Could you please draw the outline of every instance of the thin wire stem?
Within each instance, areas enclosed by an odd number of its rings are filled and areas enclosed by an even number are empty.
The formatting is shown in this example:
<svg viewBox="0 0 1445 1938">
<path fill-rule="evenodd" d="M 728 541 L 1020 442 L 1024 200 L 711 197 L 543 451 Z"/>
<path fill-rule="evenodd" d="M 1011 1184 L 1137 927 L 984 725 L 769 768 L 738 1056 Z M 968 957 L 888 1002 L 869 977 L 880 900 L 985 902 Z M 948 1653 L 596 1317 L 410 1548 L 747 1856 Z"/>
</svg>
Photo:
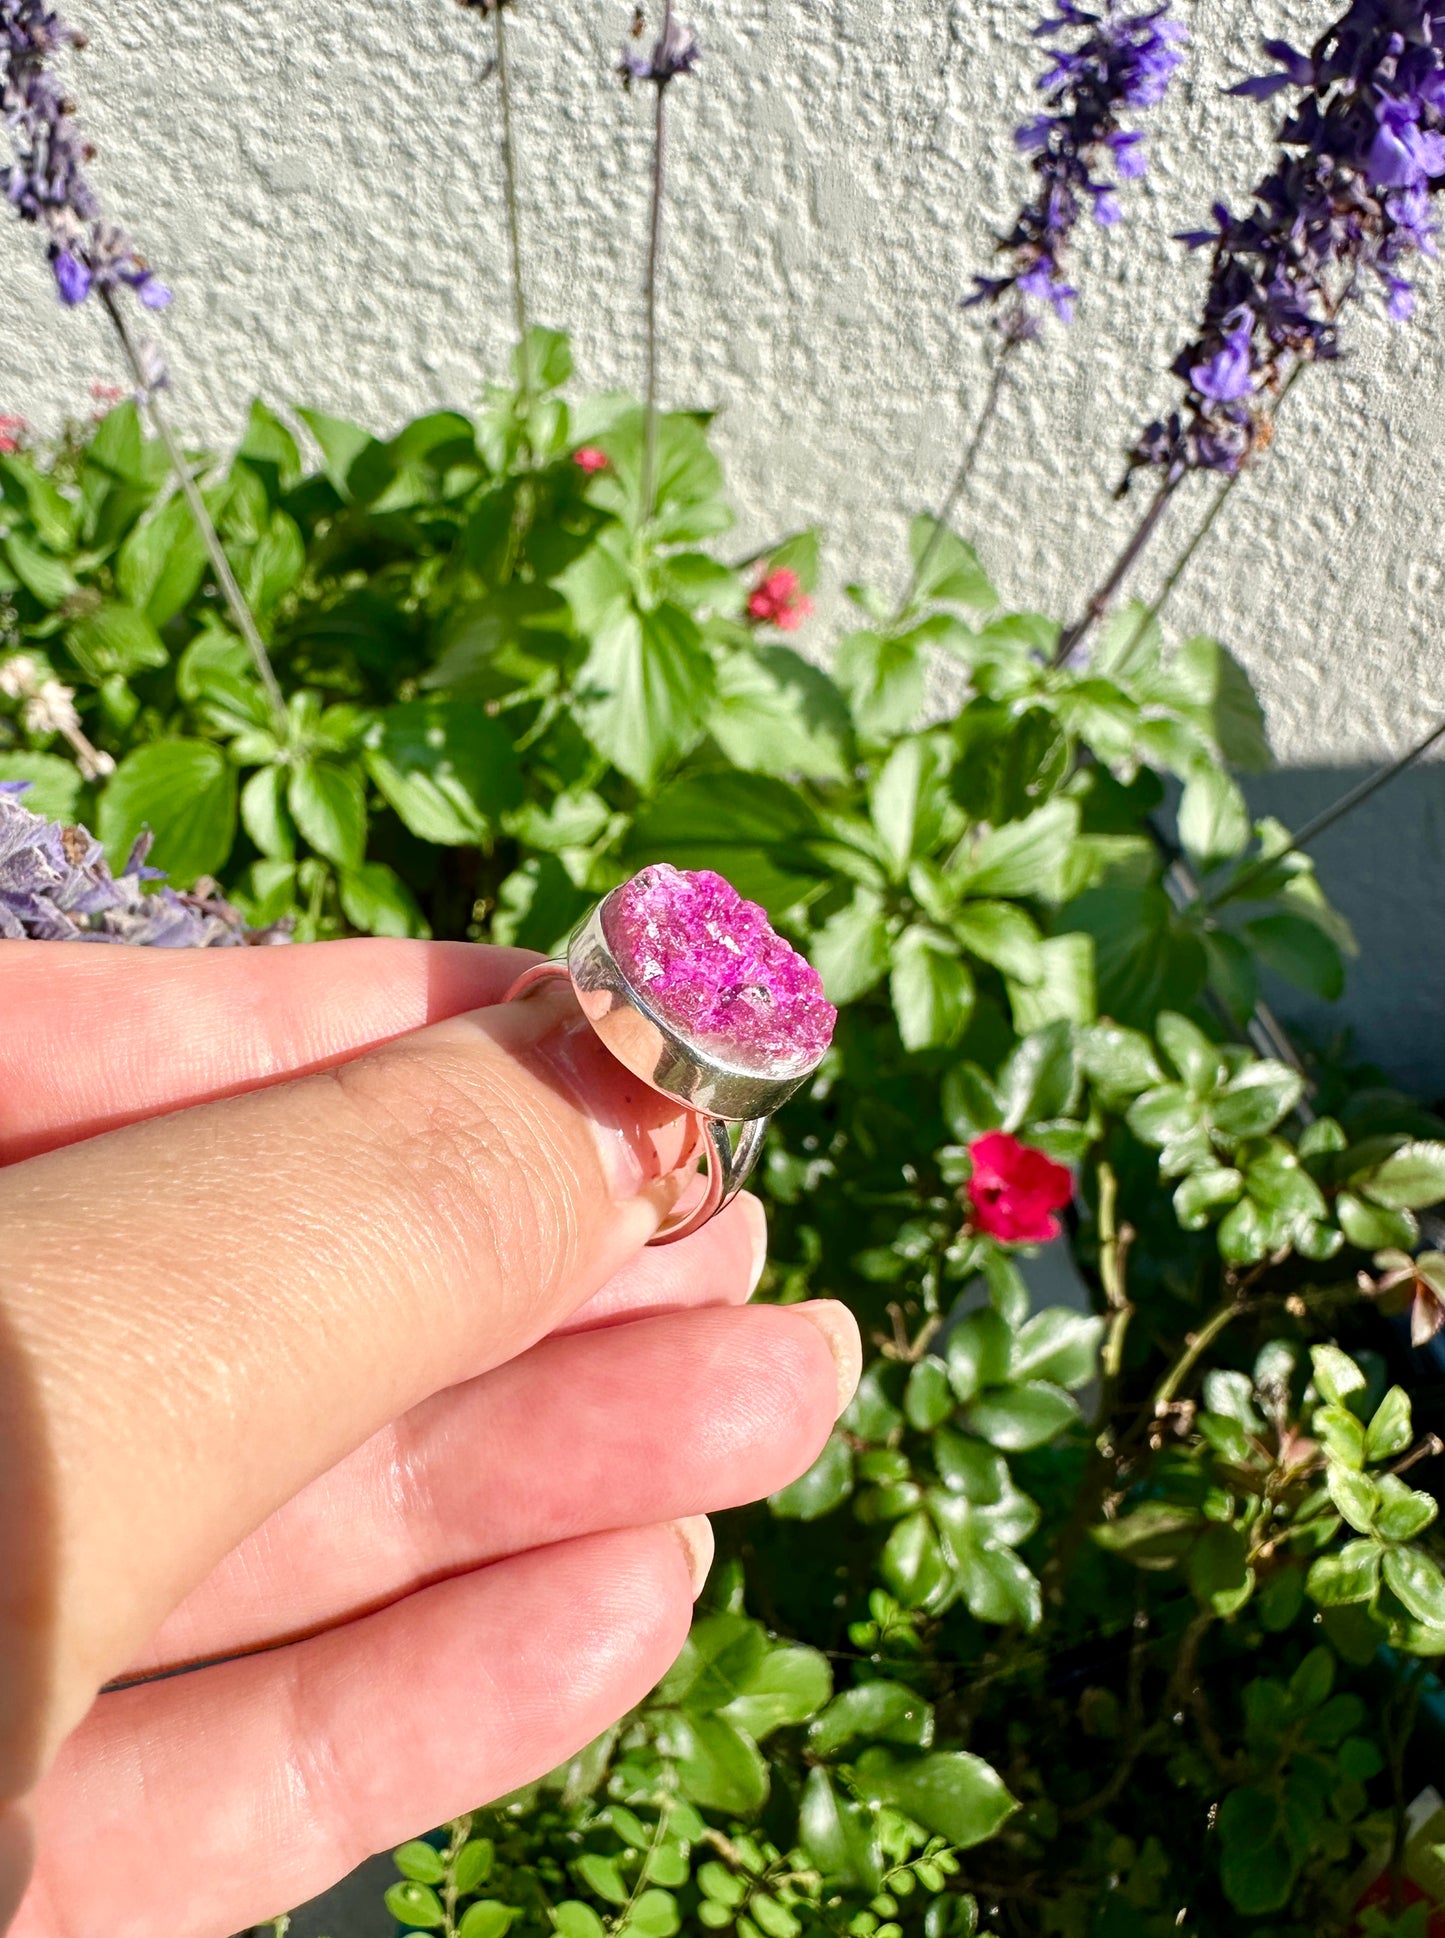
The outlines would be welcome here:
<svg viewBox="0 0 1445 1938">
<path fill-rule="evenodd" d="M 985 438 L 997 412 L 1008 367 L 1008 358 L 1017 345 L 1017 338 L 1005 339 L 996 359 L 986 394 L 956 473 L 943 502 L 934 518 L 934 528 L 911 574 L 889 625 L 896 627 L 911 603 L 940 544 L 956 507 L 968 485 Z"/>
<path fill-rule="evenodd" d="M 667 78 L 656 80 L 655 122 L 648 257 L 645 285 L 646 331 L 645 423 L 641 484 L 641 515 L 644 520 L 651 519 L 656 485 L 658 421 L 658 293 L 666 155 L 666 98 L 668 83 Z M 660 44 L 668 46 L 672 12 L 672 0 L 665 0 Z"/>
<path fill-rule="evenodd" d="M 1142 615 L 1135 631 L 1111 670 L 1117 676 L 1127 671 L 1135 652 L 1168 603 L 1195 553 L 1208 535 L 1221 510 L 1243 473 L 1238 470 L 1232 473 L 1216 494 L 1209 508 L 1166 578 L 1158 594 Z"/>
<path fill-rule="evenodd" d="M 110 289 L 100 290 L 101 299 L 120 340 L 137 385 L 139 403 L 166 449 L 175 478 L 188 506 L 233 619 L 252 656 L 259 677 L 283 739 L 288 731 L 288 715 L 285 701 L 258 626 L 235 577 L 220 538 L 186 458 L 154 394 L 150 375 L 124 316 Z"/>
<path fill-rule="evenodd" d="M 1089 601 L 1082 615 L 1062 632 L 1051 664 L 1062 666 L 1082 642 L 1098 619 L 1104 614 L 1117 591 L 1150 541 L 1183 474 L 1164 476 L 1143 517 L 1104 580 Z"/>
<path fill-rule="evenodd" d="M 505 24 L 505 2 L 499 0 L 493 9 L 496 66 L 501 106 L 503 171 L 509 236 L 513 302 L 523 389 L 530 392 L 531 382 L 530 360 L 527 349 L 529 326 L 522 262 L 521 224 L 517 158 Z"/>
</svg>

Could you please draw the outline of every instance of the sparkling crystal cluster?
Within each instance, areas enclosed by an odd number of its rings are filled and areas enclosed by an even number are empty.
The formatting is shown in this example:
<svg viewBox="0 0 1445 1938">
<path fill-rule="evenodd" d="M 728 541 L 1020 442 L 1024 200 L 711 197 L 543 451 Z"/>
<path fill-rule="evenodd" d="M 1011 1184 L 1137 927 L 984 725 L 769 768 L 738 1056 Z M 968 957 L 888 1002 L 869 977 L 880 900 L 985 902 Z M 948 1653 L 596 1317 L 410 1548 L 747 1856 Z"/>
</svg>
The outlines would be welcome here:
<svg viewBox="0 0 1445 1938">
<path fill-rule="evenodd" d="M 826 999 L 817 971 L 770 927 L 765 912 L 712 870 L 681 871 L 665 863 L 649 866 L 607 898 L 602 915 L 603 931 L 621 970 L 658 1016 L 732 1067 L 792 1075 L 816 1066 L 830 1043 L 838 1012 Z"/>
</svg>

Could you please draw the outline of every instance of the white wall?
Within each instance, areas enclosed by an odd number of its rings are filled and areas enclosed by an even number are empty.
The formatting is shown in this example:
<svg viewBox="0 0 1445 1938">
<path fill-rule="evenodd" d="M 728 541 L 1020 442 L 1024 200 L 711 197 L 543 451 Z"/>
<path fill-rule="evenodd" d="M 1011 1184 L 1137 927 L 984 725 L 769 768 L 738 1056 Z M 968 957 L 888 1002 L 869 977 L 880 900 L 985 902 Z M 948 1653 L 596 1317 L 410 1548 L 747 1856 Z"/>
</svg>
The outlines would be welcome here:
<svg viewBox="0 0 1445 1938">
<path fill-rule="evenodd" d="M 832 577 L 897 577 L 903 512 L 939 494 L 985 369 L 986 330 L 955 303 L 1026 184 L 1009 132 L 1025 108 L 1038 55 L 1022 0 L 693 0 L 706 61 L 672 92 L 674 191 L 668 212 L 664 367 L 667 402 L 717 404 L 744 543 L 815 520 L 828 528 Z M 493 90 L 479 81 L 489 31 L 481 15 L 427 0 L 74 0 L 69 13 L 93 38 L 73 77 L 101 152 L 97 182 L 178 292 L 166 326 L 183 412 L 201 432 L 224 438 L 253 390 L 389 425 L 426 403 L 465 401 L 506 356 L 509 318 Z M 1348 364 L 1310 373 L 1288 401 L 1274 451 L 1235 496 L 1176 602 L 1179 624 L 1215 628 L 1249 663 L 1265 692 L 1278 754 L 1299 769 L 1349 768 L 1405 743 L 1445 700 L 1438 447 L 1445 424 L 1445 292 L 1430 274 L 1416 322 L 1390 326 L 1364 305 L 1347 327 Z M 1257 65 L 1258 33 L 1312 39 L 1341 0 L 1202 0 L 1186 11 L 1195 45 L 1153 130 L 1150 179 L 1127 189 L 1125 225 L 1081 238 L 1079 322 L 1051 333 L 1007 403 L 963 518 L 1008 599 L 1068 611 L 1098 571 L 1132 513 L 1108 500 L 1124 442 L 1176 389 L 1165 368 L 1186 335 L 1204 271 L 1169 235 L 1200 223 L 1216 195 L 1239 200 L 1268 158 L 1271 111 L 1221 91 Z M 650 100 L 624 98 L 610 70 L 631 15 L 625 0 L 519 0 L 511 36 L 522 112 L 526 223 L 535 315 L 573 330 L 583 382 L 635 385 Z M 98 317 L 59 314 L 25 234 L 0 229 L 0 406 L 52 420 L 116 366 Z M 1396 937 L 1428 969 L 1444 936 L 1436 790 L 1419 825 L 1377 815 L 1349 850 L 1351 867 L 1418 884 L 1418 911 Z M 1445 1018 L 1411 971 L 1412 1021 L 1382 997 L 1379 964 L 1368 979 L 1370 1040 L 1405 1069 L 1445 1084 Z"/>
</svg>

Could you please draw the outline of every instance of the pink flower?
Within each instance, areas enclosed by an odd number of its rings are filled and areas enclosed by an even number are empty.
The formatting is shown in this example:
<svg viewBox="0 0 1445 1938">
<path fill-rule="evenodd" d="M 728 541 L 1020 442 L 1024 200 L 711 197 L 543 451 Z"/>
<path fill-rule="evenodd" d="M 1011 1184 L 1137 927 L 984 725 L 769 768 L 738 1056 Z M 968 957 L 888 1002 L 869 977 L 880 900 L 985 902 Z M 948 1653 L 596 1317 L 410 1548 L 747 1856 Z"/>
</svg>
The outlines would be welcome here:
<svg viewBox="0 0 1445 1938">
<path fill-rule="evenodd" d="M 19 450 L 22 438 L 28 427 L 27 421 L 22 417 L 0 413 L 0 454 L 11 454 Z"/>
<path fill-rule="evenodd" d="M 596 447 L 585 446 L 580 448 L 574 453 L 573 461 L 584 473 L 592 474 L 607 468 L 610 462 L 605 452 Z"/>
<path fill-rule="evenodd" d="M 1007 1132 L 991 1131 L 973 1141 L 968 1147 L 974 1170 L 967 1187 L 975 1228 L 1005 1243 L 1042 1243 L 1057 1237 L 1061 1227 L 1053 1213 L 1069 1204 L 1074 1190 L 1070 1172 L 1037 1149 L 1022 1144 Z"/>
<path fill-rule="evenodd" d="M 755 623 L 771 625 L 785 632 L 797 630 L 813 608 L 812 600 L 801 591 L 797 574 L 790 569 L 780 568 L 764 576 L 748 599 L 747 613 Z"/>
</svg>

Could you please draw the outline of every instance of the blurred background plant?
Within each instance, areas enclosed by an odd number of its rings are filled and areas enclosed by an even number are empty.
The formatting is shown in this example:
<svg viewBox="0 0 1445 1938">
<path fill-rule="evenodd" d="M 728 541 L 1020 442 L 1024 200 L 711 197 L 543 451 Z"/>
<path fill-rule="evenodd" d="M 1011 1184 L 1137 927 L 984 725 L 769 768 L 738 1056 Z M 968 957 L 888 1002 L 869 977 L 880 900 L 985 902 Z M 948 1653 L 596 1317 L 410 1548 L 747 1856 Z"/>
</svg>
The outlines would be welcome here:
<svg viewBox="0 0 1445 1938">
<path fill-rule="evenodd" d="M 1369 267 L 1401 322 L 1400 254 L 1431 249 L 1429 196 L 1445 171 L 1434 13 L 1359 0 L 1308 56 L 1275 49 L 1292 90 L 1279 156 L 1241 223 L 1220 213 L 1203 333 L 1181 359 L 1186 415 L 1146 439 L 1162 478 L 1125 556 L 1079 615 L 1007 609 L 954 517 L 992 407 L 987 392 L 943 514 L 912 519 L 902 599 L 855 584 L 856 624 L 831 646 L 806 631 L 821 535 L 799 530 L 740 558 L 707 414 L 663 408 L 665 146 L 675 78 L 704 70 L 689 26 L 640 19 L 621 71 L 655 94 L 642 399 L 579 390 L 566 335 L 529 320 L 502 4 L 468 0 L 492 42 L 518 335 L 510 380 L 384 437 L 329 414 L 256 405 L 228 460 L 157 436 L 152 380 L 47 439 L 11 417 L 0 428 L 0 907 L 30 934 L 37 868 L 100 935 L 147 942 L 370 934 L 467 937 L 556 951 L 594 899 L 647 861 L 719 869 L 810 952 L 843 1016 L 826 1066 L 775 1127 L 759 1182 L 773 1228 L 765 1298 L 844 1297 L 871 1342 L 862 1388 L 815 1468 L 768 1504 L 724 1519 L 713 1581 L 684 1655 L 650 1700 L 563 1769 L 399 1851 L 386 1905 L 401 1926 L 468 1938 L 667 1938 L 684 1927 L 754 1938 L 968 1938 L 974 1931 L 1107 1938 L 1248 1932 L 1284 1938 L 1361 1929 L 1423 1933 L 1433 1830 L 1413 1805 L 1445 1638 L 1445 1583 L 1435 1531 L 1440 1383 L 1430 1344 L 1445 1318 L 1445 1124 L 1339 1054 L 1288 1037 L 1261 998 L 1338 997 L 1355 944 L 1288 827 L 1251 817 L 1237 779 L 1271 759 L 1251 682 L 1220 640 L 1167 635 L 1163 608 L 1218 510 L 1209 498 L 1150 605 L 1124 602 L 1125 578 L 1192 469 L 1252 473 L 1296 369 L 1336 350 L 1336 310 Z M 1035 185 L 984 293 L 1003 322 L 996 372 L 1079 295 L 1060 264 L 1083 206 L 1108 223 L 1182 39 L 1165 13 L 1066 5 L 1048 28 L 1043 114 L 1020 131 Z M 19 33 L 61 32 L 25 0 L 6 0 L 12 89 Z M 142 835 L 170 890 L 124 871 Z M 1285 211 L 1307 243 L 1282 263 L 1273 253 Z"/>
</svg>

